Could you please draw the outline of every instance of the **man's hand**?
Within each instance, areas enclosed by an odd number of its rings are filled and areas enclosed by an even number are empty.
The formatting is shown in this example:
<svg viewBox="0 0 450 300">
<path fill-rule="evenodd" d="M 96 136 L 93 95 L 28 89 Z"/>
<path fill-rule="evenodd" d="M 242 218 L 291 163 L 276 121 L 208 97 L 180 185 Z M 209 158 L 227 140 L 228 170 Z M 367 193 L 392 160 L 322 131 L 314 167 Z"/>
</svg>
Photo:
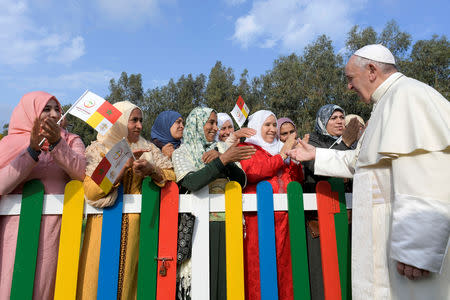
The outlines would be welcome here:
<svg viewBox="0 0 450 300">
<path fill-rule="evenodd" d="M 408 279 L 413 280 L 421 279 L 422 278 L 429 275 L 430 272 L 426 270 L 420 269 L 413 266 L 409 265 L 399 262 L 397 262 L 397 270 L 399 274 L 407 277 Z"/>
<path fill-rule="evenodd" d="M 204 153 L 202 157 L 202 161 L 206 164 L 207 164 L 221 155 L 220 154 L 218 151 L 214 150 L 210 150 L 210 151 Z"/>
<path fill-rule="evenodd" d="M 243 160 L 248 159 L 256 152 L 256 149 L 252 146 L 246 146 L 238 147 L 238 142 L 237 142 L 227 149 L 227 151 L 220 156 L 220 160 L 222 161 L 223 165 L 226 165 L 231 162 L 235 162 Z"/>
<path fill-rule="evenodd" d="M 360 124 L 357 118 L 356 117 L 351 119 L 349 123 L 346 127 L 342 135 L 342 140 L 345 144 L 348 148 L 349 147 L 357 140 L 359 133 L 360 128 Z"/>
<path fill-rule="evenodd" d="M 172 143 L 168 143 L 162 147 L 161 150 L 163 154 L 170 158 L 171 158 L 174 151 L 175 150 L 173 145 Z"/>
<path fill-rule="evenodd" d="M 316 149 L 314 146 L 307 144 L 304 140 L 298 139 L 298 143 L 295 149 L 291 150 L 287 152 L 287 155 L 297 161 L 305 161 L 314 160 L 315 158 L 316 153 Z"/>
</svg>

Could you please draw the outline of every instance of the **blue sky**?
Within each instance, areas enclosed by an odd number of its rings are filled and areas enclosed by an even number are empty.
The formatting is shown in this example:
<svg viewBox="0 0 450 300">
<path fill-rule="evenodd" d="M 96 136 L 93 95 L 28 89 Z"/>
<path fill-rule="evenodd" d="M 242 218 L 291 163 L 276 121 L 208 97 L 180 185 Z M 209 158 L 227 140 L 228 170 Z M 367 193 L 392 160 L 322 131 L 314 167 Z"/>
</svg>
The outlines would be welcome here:
<svg viewBox="0 0 450 300">
<path fill-rule="evenodd" d="M 178 79 L 182 74 L 207 75 L 217 60 L 234 69 L 237 79 L 245 67 L 252 77 L 265 73 L 277 57 L 294 52 L 298 54 L 320 34 L 326 34 L 333 40 L 336 52 L 343 48 L 347 31 L 354 25 L 371 26 L 379 32 L 390 19 L 396 20 L 402 30 L 411 34 L 414 40 L 431 38 L 432 34 L 449 36 L 449 2 L 444 0 L 429 1 L 383 0 L 374 1 L 362 0 L 224 0 L 207 1 L 153 0 L 93 0 L 89 1 L 21 0 L 0 0 L 0 124 L 7 123 L 14 107 L 24 93 L 35 90 L 43 90 L 55 95 L 63 104 L 73 103 L 87 88 L 102 96 L 108 95 L 108 86 L 110 78 L 118 78 L 121 72 L 142 74 L 145 89 L 166 84 L 170 78 Z"/>
</svg>

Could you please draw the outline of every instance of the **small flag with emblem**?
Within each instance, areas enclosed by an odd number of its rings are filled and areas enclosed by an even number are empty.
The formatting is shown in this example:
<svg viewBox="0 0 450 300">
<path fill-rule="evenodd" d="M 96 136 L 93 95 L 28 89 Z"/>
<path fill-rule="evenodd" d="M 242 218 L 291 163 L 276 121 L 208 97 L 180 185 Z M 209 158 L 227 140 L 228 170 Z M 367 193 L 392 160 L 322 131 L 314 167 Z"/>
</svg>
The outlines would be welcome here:
<svg viewBox="0 0 450 300">
<path fill-rule="evenodd" d="M 87 90 L 71 107 L 67 112 L 79 118 L 84 121 L 92 127 L 101 134 L 104 135 L 112 126 L 118 119 L 122 114 L 122 113 L 111 104 L 107 101 L 101 97 Z"/>
<path fill-rule="evenodd" d="M 125 139 L 123 139 L 112 147 L 101 161 L 92 174 L 91 178 L 105 193 L 109 193 L 120 172 L 127 161 L 133 156 L 132 151 L 129 146 Z"/>
<path fill-rule="evenodd" d="M 241 96 L 239 96 L 237 101 L 236 104 L 231 112 L 231 114 L 235 120 L 239 127 L 242 127 L 249 114 L 250 111 L 246 104 Z"/>
</svg>

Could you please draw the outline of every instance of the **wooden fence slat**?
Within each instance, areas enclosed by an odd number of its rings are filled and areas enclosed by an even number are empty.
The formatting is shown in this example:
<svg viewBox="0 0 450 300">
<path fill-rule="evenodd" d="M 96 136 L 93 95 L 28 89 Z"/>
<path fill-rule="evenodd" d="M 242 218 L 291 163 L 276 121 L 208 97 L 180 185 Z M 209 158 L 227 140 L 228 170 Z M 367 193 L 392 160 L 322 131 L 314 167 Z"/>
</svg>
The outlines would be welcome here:
<svg viewBox="0 0 450 300">
<path fill-rule="evenodd" d="M 118 191 L 118 195 L 114 205 L 103 210 L 102 228 L 99 267 L 98 282 L 97 295 L 97 299 L 113 299 L 117 298 L 118 277 L 120 254 L 121 228 L 123 201 L 123 185 L 120 185 Z"/>
<path fill-rule="evenodd" d="M 191 261 L 192 267 L 191 290 L 191 299 L 209 299 L 210 295 L 210 276 L 209 263 L 210 263 L 209 248 L 209 187 L 205 185 L 205 187 L 191 195 L 192 207 L 192 214 L 196 216 L 193 234 L 193 240 Z"/>
<path fill-rule="evenodd" d="M 165 186 L 161 191 L 160 210 L 159 235 L 158 256 L 160 258 L 166 257 L 172 259 L 164 262 L 164 268 L 163 265 L 163 261 L 159 260 L 158 265 L 157 290 L 156 299 L 158 300 L 175 299 L 176 293 L 176 279 L 177 257 L 178 218 L 179 194 L 178 185 L 174 182 L 167 182 Z M 161 274 L 161 272 L 166 272 L 165 274 Z"/>
<path fill-rule="evenodd" d="M 278 299 L 277 267 L 276 256 L 275 227 L 274 211 L 273 192 L 271 184 L 265 180 L 257 184 L 258 234 L 259 254 L 260 276 L 261 300 L 274 300 Z"/>
<path fill-rule="evenodd" d="M 338 199 L 334 199 L 339 202 L 340 211 L 334 215 L 336 234 L 337 248 L 339 268 L 340 282 L 341 286 L 342 300 L 351 300 L 351 278 L 350 266 L 351 260 L 349 232 L 347 211 L 345 197 L 345 190 L 343 180 L 339 178 L 330 178 L 328 181 L 330 182 L 332 190 L 333 191 L 338 193 Z"/>
<path fill-rule="evenodd" d="M 65 196 L 63 213 L 62 217 L 58 259 L 56 278 L 54 299 L 59 299 L 63 300 L 76 298 L 77 280 L 80 250 L 82 228 L 84 201 L 84 191 L 82 182 L 76 180 L 72 180 L 65 186 Z"/>
<path fill-rule="evenodd" d="M 316 186 L 320 239 L 322 265 L 325 300 L 341 300 L 341 294 L 338 259 L 337 251 L 334 214 L 340 211 L 339 204 L 335 199 L 332 193 L 330 184 L 325 181 L 320 181 Z"/>
<path fill-rule="evenodd" d="M 310 291 L 310 286 L 308 262 L 306 238 L 306 233 L 304 212 L 303 203 L 303 196 L 302 187 L 300 183 L 294 181 L 289 183 L 287 188 L 288 204 L 288 214 L 291 251 L 293 285 L 294 299 L 297 300 L 303 299 L 304 300 L 309 300 L 311 296 Z"/>
<path fill-rule="evenodd" d="M 242 190 L 240 184 L 232 180 L 231 182 L 227 183 L 225 191 L 226 231 L 226 265 L 227 299 L 232 300 L 245 300 L 244 268 L 243 247 L 243 231 L 242 196 Z"/>
<path fill-rule="evenodd" d="M 21 206 L 17 240 L 13 275 L 10 298 L 15 300 L 32 299 L 39 241 L 44 194 L 44 187 L 40 180 L 30 180 L 24 184 L 22 195 L 22 202 Z"/>
<path fill-rule="evenodd" d="M 142 209 L 140 223 L 139 259 L 138 268 L 137 300 L 149 299 L 151 300 L 156 298 L 157 262 L 154 257 L 157 257 L 158 250 L 158 239 L 159 219 L 160 197 L 160 188 L 156 184 L 151 181 L 150 177 L 146 177 L 142 184 Z"/>
</svg>

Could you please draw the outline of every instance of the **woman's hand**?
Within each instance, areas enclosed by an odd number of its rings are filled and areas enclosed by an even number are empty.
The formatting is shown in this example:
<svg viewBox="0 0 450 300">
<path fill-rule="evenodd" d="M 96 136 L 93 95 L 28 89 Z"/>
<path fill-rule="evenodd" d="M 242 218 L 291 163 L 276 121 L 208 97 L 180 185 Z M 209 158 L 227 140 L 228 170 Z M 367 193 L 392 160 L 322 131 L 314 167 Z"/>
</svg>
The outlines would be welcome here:
<svg viewBox="0 0 450 300">
<path fill-rule="evenodd" d="M 175 150 L 173 145 L 172 143 L 168 143 L 162 147 L 161 150 L 164 155 L 170 158 L 171 158 L 174 151 Z"/>
<path fill-rule="evenodd" d="M 133 150 L 133 155 L 136 160 L 140 159 L 140 157 L 141 157 L 143 153 L 148 152 L 150 152 L 150 149 L 135 149 L 137 150 Z M 131 161 L 131 165 L 132 163 L 134 161 Z M 131 166 L 132 165 L 128 166 L 131 167 Z"/>
<path fill-rule="evenodd" d="M 47 139 L 49 143 L 50 144 L 54 144 L 56 143 L 60 140 L 61 136 L 61 130 L 59 126 L 56 121 L 52 118 L 45 118 L 42 123 L 41 126 L 41 135 Z"/>
<path fill-rule="evenodd" d="M 244 138 L 248 138 L 256 134 L 256 130 L 251 128 L 242 128 L 232 133 L 237 139 Z"/>
<path fill-rule="evenodd" d="M 33 150 L 38 151 L 40 150 L 40 148 L 39 144 L 43 138 L 43 137 L 40 133 L 40 123 L 39 119 L 35 119 L 31 132 L 30 139 L 30 146 Z"/>
<path fill-rule="evenodd" d="M 290 135 L 284 144 L 281 150 L 280 151 L 280 155 L 282 156 L 283 160 L 287 158 L 287 152 L 292 149 L 294 148 L 297 143 L 297 141 L 295 137 L 295 135 Z"/>
<path fill-rule="evenodd" d="M 218 151 L 214 150 L 210 150 L 210 151 L 204 153 L 202 157 L 202 161 L 206 164 L 207 164 L 221 155 L 220 154 Z"/>
<path fill-rule="evenodd" d="M 346 127 L 342 135 L 342 140 L 345 144 L 348 147 L 352 147 L 351 146 L 357 139 L 359 134 L 360 128 L 359 122 L 357 118 L 356 117 L 352 119 L 351 119 L 349 123 Z"/>
<path fill-rule="evenodd" d="M 256 149 L 252 146 L 246 146 L 238 147 L 238 142 L 237 142 L 230 147 L 220 156 L 220 160 L 222 161 L 223 165 L 226 165 L 231 162 L 235 162 L 251 158 L 251 157 L 256 151 Z"/>
<path fill-rule="evenodd" d="M 163 180 L 163 176 L 162 176 L 160 168 L 159 168 L 145 159 L 140 159 L 133 162 L 133 172 L 138 175 L 142 177 L 148 176 L 152 177 L 155 181 L 160 182 Z"/>
</svg>

